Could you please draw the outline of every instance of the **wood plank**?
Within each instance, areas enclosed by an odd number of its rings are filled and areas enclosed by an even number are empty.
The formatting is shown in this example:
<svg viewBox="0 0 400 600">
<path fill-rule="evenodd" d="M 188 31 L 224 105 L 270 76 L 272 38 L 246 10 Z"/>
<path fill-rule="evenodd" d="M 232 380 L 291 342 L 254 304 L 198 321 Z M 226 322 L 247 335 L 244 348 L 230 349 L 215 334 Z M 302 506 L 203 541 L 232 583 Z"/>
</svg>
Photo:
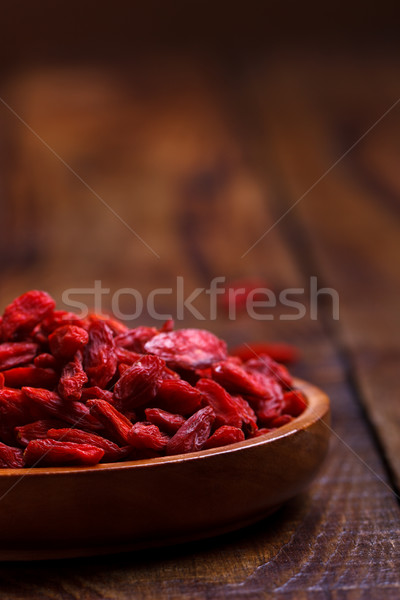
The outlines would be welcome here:
<svg viewBox="0 0 400 600">
<path fill-rule="evenodd" d="M 400 113 L 397 107 L 336 167 L 313 188 L 280 225 L 293 245 L 313 258 L 306 275 L 319 275 L 324 284 L 338 289 L 341 299 L 340 322 L 335 324 L 330 318 L 328 325 L 334 333 L 350 369 L 391 468 L 398 488 L 400 484 L 400 445 L 398 430 L 400 419 L 397 386 L 400 351 L 400 330 L 399 305 L 400 289 L 399 204 L 395 197 L 399 184 L 393 147 L 400 128 Z M 398 73 L 399 65 L 388 61 L 385 68 L 363 64 L 341 65 L 340 87 L 325 63 L 302 63 L 297 70 L 283 62 L 272 78 L 273 83 L 265 83 L 255 74 L 253 89 L 264 129 L 261 135 L 266 143 L 280 182 L 280 214 L 296 202 L 325 172 L 400 96 Z M 369 172 L 367 180 L 360 173 L 360 162 L 363 156 L 370 156 L 361 173 Z M 377 80 L 377 85 L 371 91 L 370 80 Z M 325 114 L 327 97 L 331 111 Z M 382 183 L 373 185 L 371 178 Z"/>
</svg>

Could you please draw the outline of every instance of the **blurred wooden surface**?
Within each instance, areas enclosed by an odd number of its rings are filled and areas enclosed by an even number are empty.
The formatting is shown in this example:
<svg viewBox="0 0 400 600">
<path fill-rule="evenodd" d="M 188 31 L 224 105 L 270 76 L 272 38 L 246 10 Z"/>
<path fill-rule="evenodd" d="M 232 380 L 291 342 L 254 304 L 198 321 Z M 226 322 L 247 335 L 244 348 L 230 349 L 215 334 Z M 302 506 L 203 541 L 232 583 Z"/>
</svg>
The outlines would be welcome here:
<svg viewBox="0 0 400 600">
<path fill-rule="evenodd" d="M 274 516 L 256 526 L 228 536 L 171 549 L 84 560 L 0 566 L 0 598 L 79 598 L 91 599 L 166 598 L 398 598 L 400 585 L 399 505 L 400 463 L 398 380 L 400 353 L 400 197 L 400 103 L 382 117 L 400 97 L 400 61 L 393 55 L 337 54 L 321 57 L 314 54 L 280 53 L 237 62 L 204 57 L 154 56 L 118 68 L 95 65 L 39 66 L 11 71 L 2 81 L 0 115 L 1 222 L 0 304 L 31 287 L 47 289 L 60 302 L 64 289 L 91 286 L 96 279 L 112 291 L 133 286 L 144 295 L 156 287 L 176 287 L 176 276 L 183 276 L 187 296 L 196 286 L 207 287 L 214 276 L 226 276 L 228 283 L 242 277 L 263 277 L 276 292 L 288 287 L 309 289 L 310 276 L 317 276 L 319 286 L 336 288 L 340 298 L 340 320 L 333 320 L 331 301 L 318 303 L 318 319 L 281 320 L 277 309 L 272 320 L 256 321 L 242 314 L 234 322 L 221 313 L 216 321 L 207 318 L 207 298 L 204 293 L 195 304 L 206 318 L 199 323 L 190 313 L 177 326 L 193 325 L 210 328 L 233 343 L 260 339 L 289 341 L 300 346 L 303 356 L 295 373 L 322 387 L 331 396 L 333 413 L 331 452 L 322 472 L 306 494 L 290 503 Z M 171 294 L 160 308 L 174 314 L 176 298 Z M 271 231 L 247 253 L 250 247 L 272 227 Z M 283 219 L 283 215 L 304 195 Z"/>
</svg>

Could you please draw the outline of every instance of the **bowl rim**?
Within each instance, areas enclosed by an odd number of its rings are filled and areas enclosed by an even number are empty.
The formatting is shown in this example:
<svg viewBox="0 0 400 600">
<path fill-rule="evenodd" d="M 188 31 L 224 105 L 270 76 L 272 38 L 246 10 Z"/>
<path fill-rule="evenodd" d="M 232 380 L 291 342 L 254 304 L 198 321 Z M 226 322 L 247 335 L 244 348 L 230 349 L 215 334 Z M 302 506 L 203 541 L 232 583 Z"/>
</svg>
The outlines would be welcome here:
<svg viewBox="0 0 400 600">
<path fill-rule="evenodd" d="M 61 476 L 71 474 L 89 474 L 107 471 L 116 471 L 146 468 L 156 468 L 161 465 L 202 460 L 209 457 L 242 451 L 257 446 L 270 444 L 276 441 L 293 435 L 308 428 L 319 421 L 324 422 L 326 427 L 330 425 L 324 421 L 329 414 L 330 408 L 329 398 L 321 389 L 310 383 L 298 378 L 293 378 L 293 389 L 302 391 L 305 395 L 307 400 L 307 407 L 299 416 L 294 418 L 291 422 L 263 435 L 220 447 L 183 454 L 111 463 L 103 463 L 93 466 L 37 467 L 9 468 L 0 469 L 0 478 L 11 477 L 21 478 L 26 477 L 49 475 Z"/>
</svg>

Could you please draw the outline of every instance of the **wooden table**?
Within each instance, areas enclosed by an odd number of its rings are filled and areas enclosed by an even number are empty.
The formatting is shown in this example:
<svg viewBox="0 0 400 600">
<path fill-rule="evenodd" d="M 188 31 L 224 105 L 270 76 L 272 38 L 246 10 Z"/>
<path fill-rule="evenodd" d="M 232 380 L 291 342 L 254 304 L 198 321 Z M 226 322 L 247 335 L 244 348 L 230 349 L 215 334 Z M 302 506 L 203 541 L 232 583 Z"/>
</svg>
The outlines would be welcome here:
<svg viewBox="0 0 400 600">
<path fill-rule="evenodd" d="M 323 388 L 331 396 L 333 417 L 331 450 L 322 471 L 307 492 L 258 525 L 219 538 L 179 547 L 99 558 L 0 566 L 0 599 L 16 599 L 240 598 L 387 599 L 400 597 L 399 495 L 400 477 L 400 413 L 398 376 L 400 355 L 400 201 L 400 63 L 395 54 L 335 53 L 325 56 L 295 52 L 260 54 L 243 61 L 193 56 L 147 56 L 120 67 L 74 63 L 12 70 L 2 81 L 0 115 L 1 132 L 1 305 L 32 286 L 49 290 L 61 304 L 64 289 L 92 286 L 96 279 L 112 291 L 104 295 L 103 305 L 109 309 L 113 292 L 132 286 L 145 296 L 155 287 L 176 289 L 176 276 L 183 276 L 186 296 L 197 286 L 207 288 L 213 277 L 224 276 L 228 284 L 244 277 L 262 277 L 277 294 L 287 288 L 304 288 L 305 317 L 293 321 L 278 318 L 289 313 L 283 305 L 268 311 L 269 320 L 256 320 L 240 313 L 234 322 L 219 310 L 217 320 L 209 319 L 208 296 L 201 294 L 195 304 L 206 318 L 199 323 L 187 310 L 176 326 L 206 326 L 233 343 L 258 340 L 283 341 L 298 345 L 303 355 L 293 372 Z M 340 297 L 340 320 L 334 320 L 330 296 L 319 295 L 316 314 L 310 314 L 310 277 L 317 277 L 318 288 L 334 288 Z M 175 293 L 163 296 L 162 312 L 175 313 Z M 121 297 L 121 311 L 130 312 L 129 296 Z M 140 322 L 152 322 L 146 314 Z"/>
</svg>

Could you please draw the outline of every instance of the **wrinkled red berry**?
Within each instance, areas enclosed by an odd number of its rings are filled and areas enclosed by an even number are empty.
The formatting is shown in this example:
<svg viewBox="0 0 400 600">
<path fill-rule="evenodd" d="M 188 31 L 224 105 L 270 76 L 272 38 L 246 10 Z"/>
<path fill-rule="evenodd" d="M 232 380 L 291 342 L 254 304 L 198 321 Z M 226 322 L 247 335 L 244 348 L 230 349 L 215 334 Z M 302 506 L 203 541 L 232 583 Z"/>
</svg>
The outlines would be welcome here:
<svg viewBox="0 0 400 600">
<path fill-rule="evenodd" d="M 5 341 L 15 339 L 16 337 L 29 334 L 40 321 L 48 316 L 53 310 L 55 306 L 55 302 L 46 292 L 34 290 L 28 292 L 17 298 L 10 304 L 6 308 L 3 315 L 2 326 L 3 337 Z"/>
<path fill-rule="evenodd" d="M 39 440 L 33 440 L 29 442 L 23 454 L 25 462 L 28 466 L 92 466 L 97 464 L 104 457 L 104 450 L 98 447 L 87 444 L 80 444 L 69 442 L 58 441 L 51 439 L 43 439 Z"/>
<path fill-rule="evenodd" d="M 245 438 L 243 431 L 241 429 L 234 427 L 225 425 L 218 428 L 208 439 L 204 445 L 202 449 L 207 449 L 219 447 L 238 442 L 243 441 Z"/>
<path fill-rule="evenodd" d="M 167 445 L 166 450 L 166 455 L 174 455 L 183 453 L 194 452 L 202 449 L 210 434 L 211 428 L 215 420 L 215 414 L 212 407 L 208 406 L 198 411 L 187 420 L 170 440 Z"/>
<path fill-rule="evenodd" d="M 72 325 L 65 325 L 56 329 L 50 334 L 48 339 L 51 352 L 56 358 L 69 359 L 75 355 L 77 351 L 83 349 L 89 340 L 89 336 L 86 330 L 80 327 Z"/>
<path fill-rule="evenodd" d="M 97 386 L 104 388 L 112 378 L 116 371 L 117 365 L 117 359 L 115 355 L 115 345 L 112 331 L 108 325 L 102 321 L 95 321 L 90 325 L 89 332 L 89 341 L 84 350 L 84 368 L 89 378 L 89 381 L 92 386 Z"/>
<path fill-rule="evenodd" d="M 115 385 L 113 394 L 115 406 L 120 410 L 130 410 L 154 398 L 161 383 L 161 377 L 164 366 L 164 361 L 154 356 L 143 356 L 141 359 L 125 370 Z"/>
<path fill-rule="evenodd" d="M 213 362 L 225 359 L 227 356 L 227 350 L 226 343 L 211 333 L 205 330 L 195 329 L 184 329 L 165 333 L 161 333 L 157 335 L 145 344 L 145 350 L 150 353 L 158 356 L 170 364 L 176 366 L 184 368 L 200 368 L 210 366 Z"/>
</svg>

